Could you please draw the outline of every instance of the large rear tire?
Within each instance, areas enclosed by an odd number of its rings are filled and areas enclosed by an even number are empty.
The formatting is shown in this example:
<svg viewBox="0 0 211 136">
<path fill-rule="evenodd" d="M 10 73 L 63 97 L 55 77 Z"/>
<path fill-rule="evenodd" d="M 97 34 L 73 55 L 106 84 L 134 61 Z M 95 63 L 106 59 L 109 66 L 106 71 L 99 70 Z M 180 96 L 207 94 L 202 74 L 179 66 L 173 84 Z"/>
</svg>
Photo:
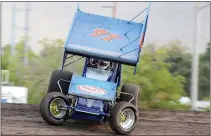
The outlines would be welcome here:
<svg viewBox="0 0 211 136">
<path fill-rule="evenodd" d="M 44 96 L 40 104 L 40 109 L 41 117 L 48 123 L 52 125 L 60 125 L 64 123 L 67 120 L 68 114 L 67 110 L 64 110 L 69 103 L 69 102 L 66 96 L 63 94 L 59 92 L 50 92 L 52 93 L 48 93 L 45 97 Z"/>
<path fill-rule="evenodd" d="M 130 94 L 131 94 L 135 97 L 134 98 L 131 102 L 138 110 L 139 96 L 140 89 L 139 86 L 134 84 L 123 84 L 121 91 L 122 92 L 124 92 L 120 94 L 120 101 L 122 101 L 129 102 L 132 98 L 132 96 L 131 95 L 127 95 Z M 129 93 L 127 94 L 123 94 L 124 93 Z"/>
<path fill-rule="evenodd" d="M 137 111 L 134 105 L 128 102 L 120 102 L 116 104 L 112 107 L 110 114 L 109 120 L 109 124 L 111 128 L 114 132 L 118 134 L 125 135 L 129 134 L 134 130 L 137 120 Z"/>
<path fill-rule="evenodd" d="M 61 92 L 61 91 L 57 82 L 61 79 L 69 81 L 71 80 L 72 76 L 73 73 L 68 71 L 66 71 L 54 70 L 51 75 L 50 81 L 49 82 L 48 89 L 47 93 L 54 92 Z M 63 94 L 67 95 L 70 82 L 69 84 L 69 82 L 61 81 L 60 80 L 60 84 L 62 91 Z"/>
</svg>

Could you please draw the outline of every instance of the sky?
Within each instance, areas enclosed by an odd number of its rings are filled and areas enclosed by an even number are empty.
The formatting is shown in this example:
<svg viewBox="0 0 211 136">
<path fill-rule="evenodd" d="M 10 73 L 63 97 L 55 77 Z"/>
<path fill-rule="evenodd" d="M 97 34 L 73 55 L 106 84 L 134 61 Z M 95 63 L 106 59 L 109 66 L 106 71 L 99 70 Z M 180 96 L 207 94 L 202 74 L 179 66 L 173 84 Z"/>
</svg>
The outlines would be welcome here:
<svg viewBox="0 0 211 136">
<path fill-rule="evenodd" d="M 194 16 L 195 18 L 194 10 L 196 3 L 194 2 L 152 2 L 151 5 L 147 30 L 145 38 L 145 44 L 151 44 L 162 45 L 174 40 L 179 40 L 190 52 L 192 49 L 194 34 Z M 31 38 L 29 42 L 30 47 L 37 53 L 43 48 L 36 42 L 44 38 L 52 39 L 59 38 L 66 40 L 68 33 L 75 11 L 77 4 L 76 2 L 30 2 L 29 23 L 29 35 Z M 198 12 L 199 17 L 199 21 L 197 37 L 197 45 L 200 52 L 205 51 L 208 41 L 210 41 L 210 6 L 209 6 Z M 144 2 L 117 2 L 117 10 L 116 17 L 120 19 L 129 20 L 131 19 L 140 12 L 146 7 L 148 3 Z M 2 45 L 11 44 L 12 13 L 12 2 L 2 2 Z M 101 6 L 111 6 L 114 4 L 111 2 L 80 2 L 80 9 L 85 12 L 111 17 L 112 13 L 112 9 L 104 8 Z M 18 10 L 16 13 L 16 26 L 23 27 L 25 22 L 25 12 Z M 24 31 L 20 28 L 15 30 L 15 42 L 18 42 L 23 35 L 24 37 Z M 15 2 L 17 8 L 21 9 L 25 9 L 25 2 Z M 207 2 L 200 2 L 199 5 L 202 6 L 207 4 Z M 142 21 L 143 16 L 134 20 L 137 21 Z"/>
</svg>

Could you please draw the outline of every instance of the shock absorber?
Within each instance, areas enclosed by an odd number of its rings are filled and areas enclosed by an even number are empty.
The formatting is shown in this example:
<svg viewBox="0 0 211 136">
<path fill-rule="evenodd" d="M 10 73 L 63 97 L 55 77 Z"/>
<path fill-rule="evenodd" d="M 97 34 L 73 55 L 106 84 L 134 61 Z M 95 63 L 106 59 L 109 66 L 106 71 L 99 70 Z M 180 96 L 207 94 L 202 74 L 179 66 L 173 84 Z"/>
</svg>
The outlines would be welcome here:
<svg viewBox="0 0 211 136">
<path fill-rule="evenodd" d="M 74 107 L 76 102 L 76 98 L 74 96 L 70 96 L 71 102 L 69 108 L 69 115 L 70 117 L 73 113 L 73 107 Z"/>
</svg>

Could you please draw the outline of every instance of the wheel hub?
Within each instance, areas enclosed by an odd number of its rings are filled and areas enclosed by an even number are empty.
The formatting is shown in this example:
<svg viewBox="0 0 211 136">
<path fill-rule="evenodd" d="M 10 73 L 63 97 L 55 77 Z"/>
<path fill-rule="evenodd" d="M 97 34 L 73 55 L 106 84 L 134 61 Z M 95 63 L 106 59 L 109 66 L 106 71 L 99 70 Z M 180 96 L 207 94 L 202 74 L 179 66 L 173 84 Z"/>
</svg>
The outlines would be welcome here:
<svg viewBox="0 0 211 136">
<path fill-rule="evenodd" d="M 50 112 L 53 117 L 58 118 L 63 118 L 65 116 L 66 112 L 65 110 L 59 108 L 61 107 L 66 108 L 66 104 L 63 99 L 59 98 L 57 98 L 53 100 L 50 104 Z"/>
<path fill-rule="evenodd" d="M 121 113 L 120 116 L 120 122 L 122 122 L 122 123 L 126 121 L 127 117 L 128 116 L 124 113 Z"/>
<path fill-rule="evenodd" d="M 135 115 L 133 111 L 134 110 L 128 109 L 123 110 L 120 114 L 120 125 L 122 128 L 122 129 L 126 130 L 132 127 L 135 122 Z"/>
<path fill-rule="evenodd" d="M 54 115 L 58 115 L 59 113 L 58 106 L 56 102 L 53 102 L 50 106 L 51 113 Z"/>
</svg>

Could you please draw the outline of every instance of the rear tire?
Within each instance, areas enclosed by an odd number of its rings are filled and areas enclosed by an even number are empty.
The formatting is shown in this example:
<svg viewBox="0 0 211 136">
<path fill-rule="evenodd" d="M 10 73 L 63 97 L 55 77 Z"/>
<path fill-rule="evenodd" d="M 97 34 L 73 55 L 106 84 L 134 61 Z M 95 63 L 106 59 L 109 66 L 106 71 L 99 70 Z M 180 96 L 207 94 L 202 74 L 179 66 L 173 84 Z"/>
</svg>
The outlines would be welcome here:
<svg viewBox="0 0 211 136">
<path fill-rule="evenodd" d="M 59 92 L 50 92 L 52 93 L 48 93 L 45 97 L 44 96 L 40 104 L 40 113 L 42 118 L 48 123 L 52 125 L 60 125 L 64 123 L 67 119 L 68 115 L 68 112 L 65 110 L 58 110 L 58 116 L 56 117 L 57 116 L 51 113 L 53 112 L 57 112 L 53 106 L 52 110 L 51 107 L 53 105 L 51 105 L 53 101 L 57 99 L 58 100 L 59 100 L 65 104 L 65 108 L 69 103 L 69 102 L 66 96 L 63 94 Z M 58 109 L 57 107 L 56 109 Z M 61 113 L 63 114 L 60 114 Z"/>
<path fill-rule="evenodd" d="M 61 91 L 57 82 L 61 79 L 69 81 L 71 80 L 72 76 L 73 73 L 68 71 L 66 71 L 54 70 L 51 75 L 50 81 L 49 82 L 48 89 L 47 93 L 54 92 L 61 92 Z M 62 89 L 63 94 L 67 95 L 70 82 L 69 84 L 69 82 L 61 81 L 60 80 L 60 85 Z"/>
<path fill-rule="evenodd" d="M 131 103 L 138 109 L 139 95 L 140 89 L 138 85 L 132 84 L 123 84 L 123 86 L 121 90 L 121 92 L 127 93 L 131 94 L 135 97 L 134 98 Z M 120 101 L 122 101 L 129 102 L 132 98 L 132 96 L 131 95 L 123 94 L 121 93 L 120 96 Z"/>
<path fill-rule="evenodd" d="M 118 134 L 125 135 L 129 134 L 134 130 L 137 120 L 137 111 L 134 105 L 128 102 L 120 102 L 116 104 L 115 104 L 111 110 L 109 120 L 109 124 L 111 128 L 114 132 Z"/>
</svg>

